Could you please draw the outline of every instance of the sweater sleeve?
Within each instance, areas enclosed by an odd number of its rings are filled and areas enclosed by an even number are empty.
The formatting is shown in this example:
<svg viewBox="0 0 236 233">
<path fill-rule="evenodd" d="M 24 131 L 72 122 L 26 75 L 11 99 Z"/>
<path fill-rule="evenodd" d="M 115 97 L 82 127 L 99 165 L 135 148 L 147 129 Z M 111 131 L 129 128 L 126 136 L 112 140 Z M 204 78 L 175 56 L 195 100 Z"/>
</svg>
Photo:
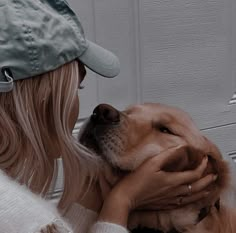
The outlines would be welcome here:
<svg viewBox="0 0 236 233">
<path fill-rule="evenodd" d="M 73 203 L 73 204 L 69 209 L 64 215 L 64 217 L 66 220 L 71 226 L 73 230 L 73 232 L 77 233 L 84 232 L 82 233 L 87 233 L 89 229 L 95 222 L 97 218 L 97 213 L 82 206 L 77 203 Z"/>
<path fill-rule="evenodd" d="M 90 233 L 128 233 L 128 230 L 125 228 L 119 225 L 111 223 L 105 222 L 96 222 L 91 228 L 89 232 Z"/>
<path fill-rule="evenodd" d="M 123 227 L 119 225 L 111 223 L 105 222 L 96 222 L 97 217 L 97 213 L 91 210 L 85 208 L 77 203 L 74 203 L 64 216 L 66 219 L 71 225 L 74 233 L 81 233 L 79 232 L 88 233 L 128 233 L 128 231 Z"/>
<path fill-rule="evenodd" d="M 97 214 L 83 207 L 78 204 L 74 204 L 66 214 L 64 219 L 59 215 L 55 205 L 34 194 L 28 190 L 28 188 L 11 179 L 0 170 L 0 226 L 1 232 L 14 233 L 32 233 L 47 232 L 47 227 L 53 225 L 55 230 L 56 227 L 58 233 L 127 233 L 126 229 L 118 225 L 110 223 L 100 222 L 96 222 Z"/>
<path fill-rule="evenodd" d="M 51 203 L 36 195 L 29 191 L 27 187 L 19 184 L 15 181 L 11 179 L 7 176 L 0 170 L 0 226 L 1 232 L 14 233 L 38 233 L 42 230 L 46 230 L 48 226 L 56 228 L 59 233 L 72 233 L 72 231 L 68 224 L 60 217 L 55 206 Z"/>
</svg>

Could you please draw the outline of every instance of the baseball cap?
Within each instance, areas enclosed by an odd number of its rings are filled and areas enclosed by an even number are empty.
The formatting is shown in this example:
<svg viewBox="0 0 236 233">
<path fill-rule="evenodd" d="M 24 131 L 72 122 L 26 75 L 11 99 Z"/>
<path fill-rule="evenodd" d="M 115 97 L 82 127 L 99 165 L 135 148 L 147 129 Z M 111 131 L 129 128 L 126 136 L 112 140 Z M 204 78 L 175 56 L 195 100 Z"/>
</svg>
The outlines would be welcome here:
<svg viewBox="0 0 236 233">
<path fill-rule="evenodd" d="M 88 68 L 102 76 L 110 78 L 117 76 L 120 70 L 120 66 L 118 58 L 111 52 L 90 41 L 85 37 L 83 28 L 78 18 L 69 5 L 65 0 L 0 0 L 0 92 L 6 92 L 11 91 L 15 80 L 25 79 L 31 77 L 53 70 L 73 60 L 78 59 Z"/>
</svg>

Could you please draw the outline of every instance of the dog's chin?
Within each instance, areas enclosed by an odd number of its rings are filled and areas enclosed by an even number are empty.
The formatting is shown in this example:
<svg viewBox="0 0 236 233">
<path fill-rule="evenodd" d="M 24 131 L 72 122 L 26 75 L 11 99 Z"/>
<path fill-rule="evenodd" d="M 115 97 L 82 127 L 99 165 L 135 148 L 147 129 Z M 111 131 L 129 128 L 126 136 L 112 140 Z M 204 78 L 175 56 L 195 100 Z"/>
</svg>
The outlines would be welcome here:
<svg viewBox="0 0 236 233">
<path fill-rule="evenodd" d="M 106 163 L 111 167 L 112 167 L 113 172 L 118 175 L 122 175 L 126 174 L 130 172 L 130 170 L 126 169 L 124 169 L 119 166 L 114 162 L 114 157 L 113 159 L 111 158 L 114 153 L 113 149 L 117 146 L 111 145 L 109 145 L 108 141 L 107 143 L 102 142 L 101 136 L 97 135 L 97 131 L 95 125 L 90 121 L 89 121 L 85 123 L 81 129 L 78 137 L 78 141 L 89 150 L 94 154 L 98 156 Z M 106 146 L 102 145 L 106 144 Z"/>
<path fill-rule="evenodd" d="M 78 138 L 79 143 L 80 143 L 88 149 L 94 154 L 98 156 L 101 156 L 102 152 L 101 148 L 99 146 L 99 142 L 97 141 L 93 131 L 93 127 L 89 121 L 80 131 Z"/>
<path fill-rule="evenodd" d="M 102 149 L 100 148 L 98 140 L 96 138 L 94 130 L 94 126 L 91 121 L 89 121 L 85 123 L 81 129 L 78 136 L 78 141 L 84 146 L 88 149 L 94 154 L 98 156 L 101 156 L 102 154 Z"/>
<path fill-rule="evenodd" d="M 102 159 L 108 162 L 109 162 L 106 155 L 105 154 L 98 136 L 96 134 L 95 125 L 90 121 L 89 121 L 85 123 L 81 129 L 78 137 L 78 141 L 84 146 L 88 149 L 94 154 L 98 156 L 102 157 Z"/>
</svg>

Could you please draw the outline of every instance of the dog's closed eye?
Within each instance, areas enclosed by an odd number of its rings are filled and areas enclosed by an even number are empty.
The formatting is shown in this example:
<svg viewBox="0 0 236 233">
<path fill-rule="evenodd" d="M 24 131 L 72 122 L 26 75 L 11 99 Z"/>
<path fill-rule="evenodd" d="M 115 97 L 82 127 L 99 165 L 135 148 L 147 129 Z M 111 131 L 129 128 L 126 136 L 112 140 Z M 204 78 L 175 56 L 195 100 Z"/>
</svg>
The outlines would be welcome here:
<svg viewBox="0 0 236 233">
<path fill-rule="evenodd" d="M 154 122 L 152 123 L 152 127 L 156 130 L 166 134 L 170 134 L 174 135 L 174 133 L 170 130 L 171 129 L 163 124 Z"/>
<path fill-rule="evenodd" d="M 160 126 L 159 129 L 162 133 L 173 134 L 169 128 L 164 126 Z"/>
</svg>

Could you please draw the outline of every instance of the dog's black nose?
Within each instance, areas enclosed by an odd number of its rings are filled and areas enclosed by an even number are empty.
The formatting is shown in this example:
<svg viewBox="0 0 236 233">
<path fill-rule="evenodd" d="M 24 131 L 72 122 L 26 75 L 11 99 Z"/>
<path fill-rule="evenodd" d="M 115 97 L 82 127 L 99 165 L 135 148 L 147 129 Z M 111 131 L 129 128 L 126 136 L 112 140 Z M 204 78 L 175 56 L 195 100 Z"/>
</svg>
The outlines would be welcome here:
<svg viewBox="0 0 236 233">
<path fill-rule="evenodd" d="M 117 110 L 113 107 L 107 104 L 100 104 L 95 108 L 91 117 L 91 118 L 95 123 L 104 124 L 118 123 L 120 120 L 120 114 L 118 110 Z"/>
</svg>

